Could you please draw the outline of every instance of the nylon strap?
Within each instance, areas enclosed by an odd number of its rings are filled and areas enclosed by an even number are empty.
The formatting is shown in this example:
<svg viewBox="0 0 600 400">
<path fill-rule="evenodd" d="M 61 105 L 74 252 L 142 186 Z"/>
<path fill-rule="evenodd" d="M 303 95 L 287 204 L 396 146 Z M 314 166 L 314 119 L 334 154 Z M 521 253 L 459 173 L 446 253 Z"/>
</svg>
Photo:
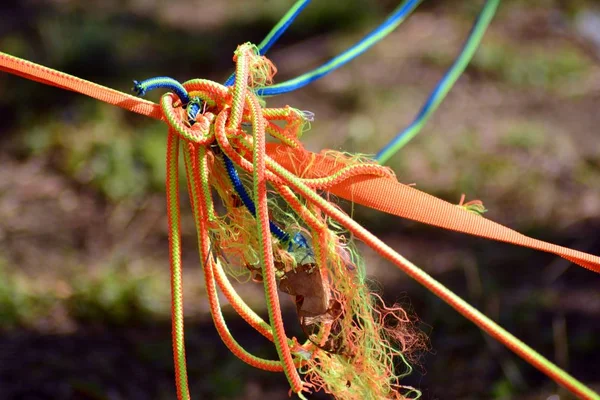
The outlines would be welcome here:
<svg viewBox="0 0 600 400">
<path fill-rule="evenodd" d="M 552 244 L 523 235 L 509 228 L 463 209 L 455 205 L 401 183 L 393 178 L 369 175 L 359 175 L 325 189 L 329 192 L 337 196 L 368 207 L 391 214 L 442 228 L 556 254 L 570 261 L 600 274 L 600 257 Z M 293 149 L 284 145 L 269 143 L 267 147 L 268 155 L 291 172 L 305 178 L 317 178 L 330 175 L 345 166 L 337 160 L 322 153 L 318 154 L 301 149 Z"/>
<path fill-rule="evenodd" d="M 362 205 L 384 212 L 446 229 L 535 249 L 555 254 L 600 274 L 600 257 L 531 238 L 490 220 L 466 211 L 450 203 L 403 184 L 392 178 L 367 175 L 358 175 L 330 187 L 327 191 L 338 196 Z M 133 112 L 157 119 L 164 119 L 160 106 L 152 102 L 67 74 L 0 52 L 0 69 L 7 72 L 49 85 L 80 93 Z M 293 173 L 306 178 L 318 178 L 330 175 L 346 165 L 322 153 L 312 153 L 302 148 L 296 149 L 278 144 L 267 144 L 266 151 L 269 156 Z"/>
<path fill-rule="evenodd" d="M 48 85 L 83 94 L 106 103 L 118 106 L 124 109 L 156 119 L 160 120 L 164 120 L 160 105 L 147 100 L 112 89 L 47 67 L 0 52 L 0 70 Z"/>
</svg>

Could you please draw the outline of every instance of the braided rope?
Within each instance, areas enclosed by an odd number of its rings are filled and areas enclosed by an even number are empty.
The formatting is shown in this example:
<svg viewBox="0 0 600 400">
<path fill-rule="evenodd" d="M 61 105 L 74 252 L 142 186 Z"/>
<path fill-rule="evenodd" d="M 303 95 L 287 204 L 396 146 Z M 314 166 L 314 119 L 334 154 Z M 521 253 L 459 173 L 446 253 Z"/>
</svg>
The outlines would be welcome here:
<svg viewBox="0 0 600 400">
<path fill-rule="evenodd" d="M 292 355 L 293 339 L 287 339 L 283 325 L 277 292 L 276 269 L 274 263 L 272 243 L 270 236 L 272 222 L 269 218 L 266 186 L 267 182 L 272 183 L 290 207 L 312 231 L 314 253 L 319 265 L 326 265 L 328 252 L 323 250 L 329 246 L 322 231 L 327 227 L 294 195 L 295 190 L 325 213 L 348 228 L 353 233 L 446 301 L 460 312 L 494 337 L 501 338 L 514 351 L 529 360 L 532 364 L 576 393 L 585 394 L 588 389 L 566 373 L 560 372 L 548 361 L 453 294 L 438 282 L 396 254 L 337 209 L 319 196 L 314 190 L 326 188 L 360 175 L 371 175 L 385 177 L 394 176 L 387 168 L 371 163 L 362 163 L 356 160 L 340 159 L 346 165 L 333 171 L 330 175 L 317 178 L 302 178 L 287 171 L 265 153 L 265 135 L 269 121 L 278 118 L 285 120 L 292 115 L 298 115 L 286 110 L 263 110 L 255 97 L 248 88 L 250 70 L 244 60 L 256 54 L 250 46 L 237 50 L 238 70 L 245 71 L 246 77 L 240 73 L 232 90 L 202 81 L 196 81 L 186 84 L 190 90 L 199 90 L 211 97 L 211 104 L 227 104 L 228 99 L 232 101 L 231 106 L 224 106 L 212 121 L 211 137 L 201 144 L 196 137 L 181 136 L 204 149 L 216 142 L 224 155 L 253 178 L 253 202 L 256 206 L 257 233 L 261 268 L 269 312 L 270 325 L 263 321 L 252 312 L 235 293 L 219 264 L 210 257 L 210 240 L 202 218 L 197 218 L 199 235 L 207 237 L 199 241 L 202 259 L 208 260 L 205 264 L 205 276 L 213 318 L 218 331 L 228 348 L 242 360 L 258 368 L 275 371 L 284 371 L 294 392 L 300 394 L 309 387 L 300 378 L 296 369 L 302 363 Z M 217 282 L 233 305 L 236 312 L 265 337 L 272 339 L 276 346 L 280 361 L 263 360 L 248 353 L 233 339 L 226 327 L 216 295 Z M 196 195 L 205 200 L 208 194 L 208 170 L 204 166 L 203 173 L 193 177 Z M 331 330 L 331 323 L 326 323 L 320 332 L 319 343 L 324 344 Z M 318 353 L 318 348 L 306 344 L 295 349 L 294 355 L 303 350 L 312 354 Z M 209 215 L 212 206 L 203 204 L 196 215 Z M 252 135 L 245 133 L 241 125 L 243 121 L 250 121 Z M 319 269 L 326 286 L 330 283 L 324 269 Z M 239 87 L 246 88 L 245 94 Z M 237 117 L 232 118 L 235 110 Z"/>
<path fill-rule="evenodd" d="M 169 127 L 167 142 L 167 205 L 170 245 L 173 348 L 178 399 L 189 399 L 185 355 L 178 174 L 179 147 L 182 142 L 190 196 L 212 318 L 224 343 L 236 356 L 255 367 L 271 371 L 284 371 L 292 389 L 301 399 L 308 388 L 323 389 L 343 398 L 403 398 L 391 361 L 395 355 L 405 358 L 376 329 L 383 316 L 399 309 L 392 307 L 379 310 L 371 306 L 372 299 L 354 295 L 364 292 L 364 273 L 344 247 L 343 239 L 329 227 L 335 223 L 340 224 L 480 327 L 544 373 L 582 398 L 599 399 L 598 395 L 517 339 L 383 243 L 315 191 L 366 178 L 393 178 L 392 172 L 378 165 L 338 154 L 329 157 L 331 167 L 314 172 L 309 162 L 306 170 L 292 173 L 266 154 L 265 134 L 270 134 L 289 148 L 306 153 L 298 139 L 311 115 L 288 107 L 273 109 L 262 108 L 255 94 L 272 95 L 296 89 L 328 73 L 367 49 L 396 27 L 420 1 L 409 0 L 396 10 L 386 22 L 346 52 L 325 65 L 294 80 L 269 87 L 255 87 L 268 85 L 276 69 L 262 56 L 309 1 L 299 1 L 267 39 L 257 47 L 247 44 L 238 47 L 234 57 L 236 62 L 235 85 L 230 88 L 207 80 L 194 80 L 181 84 L 171 78 L 161 77 L 135 83 L 134 89 L 141 95 L 150 90 L 161 88 L 172 90 L 161 98 L 160 106 L 33 63 L 0 53 L 0 69 L 44 83 L 75 91 L 153 118 L 164 119 Z M 323 296 L 333 298 L 343 309 L 338 316 L 321 322 L 317 343 L 299 344 L 285 335 L 277 291 L 277 282 L 301 263 L 293 257 L 300 250 L 314 262 L 322 282 Z M 245 263 L 259 262 L 269 311 L 269 325 L 252 311 L 231 286 L 219 259 L 215 259 L 211 249 L 222 238 L 231 239 L 231 246 L 241 243 L 244 249 L 237 252 Z M 280 360 L 266 360 L 252 355 L 237 343 L 227 328 L 217 295 L 217 285 L 222 289 L 237 313 L 259 332 L 275 343 Z M 243 197 L 243 183 L 233 189 L 212 173 L 215 159 L 230 160 L 235 165 L 230 174 L 237 175 L 236 166 L 253 178 L 253 201 L 247 213 L 234 212 L 234 201 L 225 199 L 229 212 L 226 219 L 216 215 L 210 186 L 220 189 L 220 195 L 235 193 Z M 499 0 L 488 0 L 464 51 L 465 57 L 458 61 L 421 120 L 420 125 L 439 103 L 466 63 L 495 10 Z M 291 235 L 270 218 L 270 206 L 278 210 L 277 218 L 296 229 L 310 228 L 310 241 L 297 232 L 292 238 L 298 246 L 283 247 Z M 266 184 L 272 184 L 291 210 L 287 215 L 269 200 Z M 328 352 L 321 347 L 333 339 L 341 339 L 343 354 Z M 577 254 L 587 261 L 578 263 L 598 272 L 600 263 L 591 255 Z M 297 368 L 302 368 L 310 383 L 301 381 Z M 561 250 L 558 254 L 575 262 L 579 260 Z M 357 357 L 366 351 L 372 353 L 371 358 Z M 558 246 L 543 244 L 548 251 Z M 280 241 L 272 241 L 271 230 Z M 283 121 L 284 127 L 276 126 L 275 121 Z M 406 396 L 416 394 L 410 387 Z M 341 327 L 334 330 L 339 318 Z M 353 322 L 356 316 L 361 326 Z"/>
<path fill-rule="evenodd" d="M 167 137 L 167 169 L 166 180 L 167 208 L 169 231 L 169 243 L 171 278 L 172 331 L 177 393 L 178 399 L 183 400 L 191 399 L 188 387 L 185 354 L 183 305 L 183 290 L 181 256 L 181 237 L 180 228 L 178 171 L 179 139 L 177 135 L 170 131 Z"/>
</svg>

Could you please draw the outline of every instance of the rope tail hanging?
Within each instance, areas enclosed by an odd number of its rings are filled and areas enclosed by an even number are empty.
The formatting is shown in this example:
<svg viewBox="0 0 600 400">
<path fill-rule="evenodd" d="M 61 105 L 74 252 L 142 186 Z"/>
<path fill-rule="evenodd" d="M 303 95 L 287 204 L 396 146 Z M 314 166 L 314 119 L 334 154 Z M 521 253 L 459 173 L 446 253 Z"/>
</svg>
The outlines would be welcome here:
<svg viewBox="0 0 600 400">
<path fill-rule="evenodd" d="M 595 272 L 600 272 L 599 257 L 532 239 L 467 210 L 399 183 L 391 170 L 366 157 L 350 156 L 331 150 L 316 154 L 304 149 L 299 139 L 313 115 L 290 107 L 266 108 L 262 96 L 271 96 L 300 88 L 361 54 L 401 23 L 420 1 L 405 1 L 381 26 L 332 61 L 291 81 L 272 86 L 276 68 L 264 55 L 309 1 L 298 1 L 260 45 L 241 44 L 234 53 L 235 72 L 225 85 L 199 78 L 182 83 L 164 76 L 134 83 L 134 89 L 139 96 L 156 89 L 168 89 L 158 105 L 0 52 L 0 69 L 49 85 L 75 91 L 140 114 L 164 121 L 167 125 L 166 187 L 171 273 L 173 354 L 178 399 L 190 399 L 185 356 L 179 189 L 179 153 L 183 153 L 188 191 L 198 237 L 199 258 L 202 263 L 211 315 L 220 337 L 233 354 L 248 364 L 267 371 L 284 372 L 292 391 L 304 399 L 307 392 L 322 390 L 340 399 L 395 399 L 420 397 L 419 390 L 402 385 L 402 377 L 411 372 L 411 356 L 423 343 L 421 334 L 413 328 L 410 318 L 399 306 L 387 306 L 367 286 L 366 269 L 349 236 L 358 238 L 521 357 L 581 398 L 599 399 L 599 395 L 517 339 L 366 230 L 319 193 L 326 192 L 381 211 L 448 229 L 553 253 Z M 276 346 L 278 360 L 263 359 L 248 352 L 233 337 L 224 318 L 218 296 L 219 289 L 245 321 Z M 465 66 L 498 4 L 498 0 L 488 0 L 473 30 L 459 61 L 449 72 L 451 76 L 433 96 L 436 106 Z M 268 310 L 268 322 L 255 313 L 234 290 L 229 276 L 246 276 L 263 286 Z M 278 290 L 293 297 L 305 340 L 287 336 L 281 313 Z M 435 105 L 420 117 L 411 137 L 419 130 Z M 380 159 L 387 159 L 402 145 L 393 145 Z M 280 143 L 266 143 L 267 133 Z M 216 201 L 222 204 L 225 211 L 219 215 Z M 471 208 L 482 211 L 482 205 L 473 203 Z"/>
</svg>

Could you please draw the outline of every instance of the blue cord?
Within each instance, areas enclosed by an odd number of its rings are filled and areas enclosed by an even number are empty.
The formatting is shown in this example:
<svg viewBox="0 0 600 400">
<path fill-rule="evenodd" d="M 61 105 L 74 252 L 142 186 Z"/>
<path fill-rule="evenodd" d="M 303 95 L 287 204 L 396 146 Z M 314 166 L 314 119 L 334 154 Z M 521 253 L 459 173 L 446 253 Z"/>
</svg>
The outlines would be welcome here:
<svg viewBox="0 0 600 400">
<path fill-rule="evenodd" d="M 259 52 L 260 55 L 264 55 L 276 42 L 289 27 L 304 8 L 309 4 L 311 0 L 302 0 L 297 2 L 291 10 L 291 14 L 286 14 L 284 17 L 258 46 Z M 235 74 L 231 74 L 224 84 L 226 86 L 232 86 L 235 81 Z"/>
<path fill-rule="evenodd" d="M 394 26 L 398 24 L 423 0 L 408 0 L 387 18 L 383 23 L 350 48 L 319 67 L 294 79 L 275 85 L 259 89 L 255 92 L 260 96 L 274 96 L 293 91 L 303 87 L 337 69 L 353 59 L 363 53 L 375 44 L 388 33 L 396 27 Z"/>
<path fill-rule="evenodd" d="M 465 69 L 473 56 L 499 5 L 500 0 L 487 0 L 481 11 L 476 19 L 460 52 L 451 66 L 437 84 L 413 120 L 404 130 L 399 133 L 378 152 L 374 159 L 383 165 L 389 159 L 409 141 L 418 134 L 425 124 L 427 120 L 439 105 Z"/>
<path fill-rule="evenodd" d="M 224 162 L 228 175 L 233 186 L 245 206 L 252 215 L 256 215 L 256 209 L 253 202 L 241 181 L 233 163 L 227 156 L 223 155 Z M 280 228 L 273 222 L 269 221 L 270 230 L 278 239 L 284 243 L 291 241 L 289 235 Z"/>
<path fill-rule="evenodd" d="M 230 158 L 223 154 L 223 159 L 228 175 L 233 186 L 238 195 L 247 209 L 252 215 L 256 215 L 256 208 L 250 196 L 242 183 L 233 163 Z M 293 245 L 295 244 L 297 248 L 304 248 L 309 249 L 308 243 L 305 237 L 299 232 L 295 234 L 291 241 L 288 233 L 283 230 L 269 219 L 269 224 L 271 232 L 283 243 L 289 243 L 288 250 L 290 252 L 294 250 Z M 308 253 L 312 256 L 312 251 Z"/>
<path fill-rule="evenodd" d="M 197 115 L 200 111 L 202 106 L 202 100 L 198 97 L 192 97 L 186 108 L 187 112 L 188 121 L 192 126 L 195 122 L 195 120 Z"/>
<path fill-rule="evenodd" d="M 172 91 L 179 97 L 182 102 L 186 105 L 190 102 L 190 98 L 188 94 L 186 89 L 177 81 L 169 77 L 155 77 L 140 81 L 134 81 L 134 87 L 133 89 L 138 96 L 144 96 L 149 91 L 156 90 L 154 89 L 164 88 Z"/>
<path fill-rule="evenodd" d="M 233 186 L 238 195 L 249 212 L 254 216 L 256 215 L 256 208 L 250 196 L 246 190 L 233 163 L 230 158 L 223 154 L 223 159 L 228 175 Z M 292 244 L 295 243 L 299 247 L 303 247 L 308 248 L 308 244 L 305 238 L 298 232 L 290 242 L 290 235 L 276 225 L 273 221 L 269 220 L 270 231 L 283 243 L 289 243 L 288 250 L 292 252 L 293 248 Z M 188 110 L 188 119 L 189 117 L 192 124 L 200 110 L 200 105 L 192 100 L 192 101 Z"/>
<path fill-rule="evenodd" d="M 258 47 L 259 47 L 259 54 L 264 55 L 276 42 L 289 27 L 304 8 L 309 4 L 311 0 L 304 0 L 298 3 L 292 14 L 286 16 L 285 22 L 281 25 L 276 25 L 276 31 L 269 34 L 267 42 L 261 42 Z"/>
</svg>

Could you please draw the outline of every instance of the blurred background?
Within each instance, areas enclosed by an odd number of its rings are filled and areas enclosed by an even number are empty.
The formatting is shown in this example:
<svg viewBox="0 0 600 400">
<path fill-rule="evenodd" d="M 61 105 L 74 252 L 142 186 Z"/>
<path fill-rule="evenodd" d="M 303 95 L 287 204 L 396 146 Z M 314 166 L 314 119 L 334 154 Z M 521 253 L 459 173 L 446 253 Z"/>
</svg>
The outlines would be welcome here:
<svg viewBox="0 0 600 400">
<path fill-rule="evenodd" d="M 0 399 L 172 399 L 175 395 L 170 339 L 168 249 L 164 192 L 165 126 L 90 99 L 2 73 L 0 81 Z M 450 201 L 481 199 L 489 211 L 486 217 L 537 238 L 598 255 L 600 251 L 600 10 L 594 1 L 505 1 L 469 68 L 421 134 L 390 161 L 400 181 Z M 259 42 L 292 4 L 291 0 L 232 0 L 222 1 L 162 0 L 25 0 L 0 4 L 0 50 L 125 92 L 131 89 L 132 81 L 165 74 L 181 81 L 199 77 L 222 81 L 232 72 L 232 52 L 240 42 Z M 582 381 L 600 390 L 600 312 L 599 277 L 558 257 L 420 225 L 355 206 L 353 216 L 401 253 Z M 436 1 L 427 1 L 389 37 L 349 65 L 300 91 L 269 100 L 269 105 L 290 105 L 316 113 L 315 121 L 303 140 L 311 151 L 324 148 L 372 154 L 409 123 L 457 53 L 483 1 Z M 399 302 L 419 318 L 419 326 L 429 336 L 429 348 L 405 383 L 422 389 L 424 399 L 567 399 L 567 394 L 388 263 L 363 248 L 370 274 L 388 302 Z M 286 399 L 288 387 L 284 376 L 254 370 L 231 355 L 219 339 L 210 319 L 189 208 L 184 205 L 183 226 L 188 357 L 191 392 L 195 399 Z M 313 1 L 269 54 L 279 69 L 276 81 L 283 81 L 316 66 L 348 47 L 377 25 L 398 3 L 391 0 Z M 254 353 L 271 358 L 275 351 L 225 306 L 233 334 Z M 240 288 L 249 303 L 265 315 L 262 288 L 248 284 Z M 288 301 L 285 315 L 292 332 L 299 332 L 294 307 Z M 158 101 L 158 92 L 147 97 Z"/>
</svg>

